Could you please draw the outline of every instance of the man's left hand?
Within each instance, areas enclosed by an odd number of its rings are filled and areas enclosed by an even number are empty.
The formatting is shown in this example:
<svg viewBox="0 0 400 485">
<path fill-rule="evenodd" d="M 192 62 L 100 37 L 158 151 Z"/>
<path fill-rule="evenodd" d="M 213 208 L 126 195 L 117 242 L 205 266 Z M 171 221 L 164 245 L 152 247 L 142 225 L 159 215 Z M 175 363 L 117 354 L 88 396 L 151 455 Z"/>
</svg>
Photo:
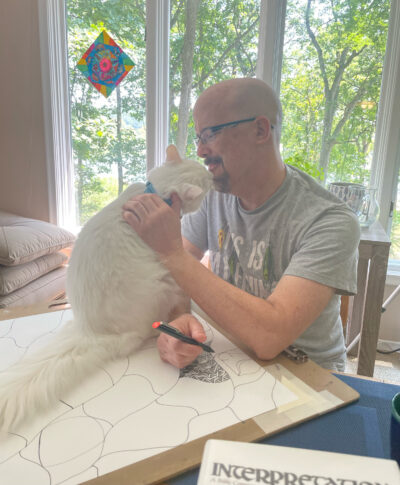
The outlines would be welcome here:
<svg viewBox="0 0 400 485">
<path fill-rule="evenodd" d="M 137 233 L 145 243 L 149 246 L 163 258 L 168 258 L 174 254 L 184 250 L 182 242 L 180 220 L 181 199 L 174 192 L 171 196 L 172 203 L 171 207 L 164 202 L 157 194 L 141 194 L 132 198 L 123 205 L 123 217 Z"/>
</svg>

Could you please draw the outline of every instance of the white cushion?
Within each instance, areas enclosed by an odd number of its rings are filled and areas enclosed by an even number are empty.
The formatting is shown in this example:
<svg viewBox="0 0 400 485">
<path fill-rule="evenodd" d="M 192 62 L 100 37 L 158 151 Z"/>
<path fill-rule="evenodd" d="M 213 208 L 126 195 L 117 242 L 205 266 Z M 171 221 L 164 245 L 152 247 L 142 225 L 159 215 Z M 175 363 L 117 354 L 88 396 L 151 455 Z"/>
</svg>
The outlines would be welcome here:
<svg viewBox="0 0 400 485">
<path fill-rule="evenodd" d="M 65 293 L 66 267 L 62 266 L 42 276 L 21 288 L 5 296 L 0 296 L 0 308 L 21 306 L 34 305 L 32 304 L 47 302 L 59 297 Z"/>
<path fill-rule="evenodd" d="M 13 266 L 0 266 L 0 295 L 6 295 L 24 286 L 34 280 L 60 266 L 67 261 L 68 256 L 60 252 L 46 255 L 24 264 Z"/>
<path fill-rule="evenodd" d="M 75 239 L 74 235 L 68 231 L 55 225 L 42 221 L 26 218 L 5 212 L 0 211 L 0 265 L 12 266 L 29 262 L 34 260 L 44 255 L 53 253 L 71 245 Z"/>
</svg>

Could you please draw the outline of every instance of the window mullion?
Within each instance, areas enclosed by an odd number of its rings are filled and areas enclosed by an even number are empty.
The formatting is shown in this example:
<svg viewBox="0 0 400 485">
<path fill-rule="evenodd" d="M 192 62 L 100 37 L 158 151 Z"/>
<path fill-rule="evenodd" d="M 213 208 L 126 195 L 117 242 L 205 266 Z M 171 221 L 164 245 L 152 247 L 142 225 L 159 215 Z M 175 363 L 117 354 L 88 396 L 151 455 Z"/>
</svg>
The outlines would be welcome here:
<svg viewBox="0 0 400 485">
<path fill-rule="evenodd" d="M 397 186 L 400 152 L 399 142 L 400 138 L 400 14 L 400 2 L 393 1 L 391 5 L 390 19 L 381 86 L 381 94 L 378 111 L 373 159 L 371 171 L 371 185 L 378 187 L 378 199 L 380 207 L 380 222 L 389 233 L 390 229 L 391 219 L 389 215 L 391 202 L 395 200 L 394 195 L 397 191 Z"/>
<path fill-rule="evenodd" d="M 146 0 L 146 133 L 147 155 L 147 169 L 163 164 L 165 157 L 165 151 L 168 141 L 169 121 L 169 40 L 170 6 L 169 0 Z"/>
<path fill-rule="evenodd" d="M 280 89 L 281 69 L 282 65 L 286 10 L 287 0 L 261 0 L 260 13 L 259 32 L 258 55 L 256 73 L 256 77 L 263 80 L 272 86 L 279 95 Z"/>
</svg>

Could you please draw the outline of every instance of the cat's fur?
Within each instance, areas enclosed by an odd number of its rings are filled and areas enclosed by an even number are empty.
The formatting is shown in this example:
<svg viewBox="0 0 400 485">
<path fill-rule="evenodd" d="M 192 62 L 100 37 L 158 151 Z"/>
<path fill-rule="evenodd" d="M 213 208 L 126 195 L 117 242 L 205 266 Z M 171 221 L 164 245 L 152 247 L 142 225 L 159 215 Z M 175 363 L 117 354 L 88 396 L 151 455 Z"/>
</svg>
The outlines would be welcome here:
<svg viewBox="0 0 400 485">
<path fill-rule="evenodd" d="M 73 310 L 74 320 L 66 324 L 49 345 L 34 354 L 23 359 L 0 375 L 0 430 L 4 432 L 15 428 L 20 420 L 44 408 L 63 396 L 98 366 L 111 359 L 127 356 L 136 350 L 152 333 L 152 322 L 166 319 L 172 309 L 182 301 L 183 294 L 167 270 L 160 262 L 155 254 L 122 218 L 122 205 L 133 196 L 144 192 L 144 183 L 133 183 L 114 201 L 89 220 L 80 233 L 73 250 L 67 273 L 67 295 Z M 148 177 L 160 197 L 166 199 L 175 191 L 182 201 L 182 212 L 196 211 L 211 184 L 211 176 L 201 164 L 191 160 L 181 160 L 174 146 L 167 148 L 167 163 L 149 172 Z"/>
</svg>

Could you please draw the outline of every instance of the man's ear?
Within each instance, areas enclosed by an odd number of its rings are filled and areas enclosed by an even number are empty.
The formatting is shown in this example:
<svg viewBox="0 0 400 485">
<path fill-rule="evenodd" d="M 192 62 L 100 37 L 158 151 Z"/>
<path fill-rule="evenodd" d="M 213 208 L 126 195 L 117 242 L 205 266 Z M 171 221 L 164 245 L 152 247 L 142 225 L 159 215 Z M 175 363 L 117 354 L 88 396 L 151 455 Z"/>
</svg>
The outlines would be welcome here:
<svg viewBox="0 0 400 485">
<path fill-rule="evenodd" d="M 197 198 L 201 195 L 203 194 L 203 190 L 201 187 L 191 184 L 187 183 L 183 183 L 185 184 L 182 184 L 182 194 L 181 199 L 185 201 L 195 200 Z"/>
<path fill-rule="evenodd" d="M 268 118 L 264 117 L 265 116 L 261 116 L 256 120 L 257 126 L 256 124 L 257 130 L 257 138 L 262 141 L 266 139 L 270 136 L 271 132 L 271 124 Z"/>
<path fill-rule="evenodd" d="M 181 158 L 177 149 L 175 145 L 172 144 L 168 146 L 166 150 L 166 162 L 169 162 L 178 163 L 182 162 L 182 158 Z"/>
</svg>

